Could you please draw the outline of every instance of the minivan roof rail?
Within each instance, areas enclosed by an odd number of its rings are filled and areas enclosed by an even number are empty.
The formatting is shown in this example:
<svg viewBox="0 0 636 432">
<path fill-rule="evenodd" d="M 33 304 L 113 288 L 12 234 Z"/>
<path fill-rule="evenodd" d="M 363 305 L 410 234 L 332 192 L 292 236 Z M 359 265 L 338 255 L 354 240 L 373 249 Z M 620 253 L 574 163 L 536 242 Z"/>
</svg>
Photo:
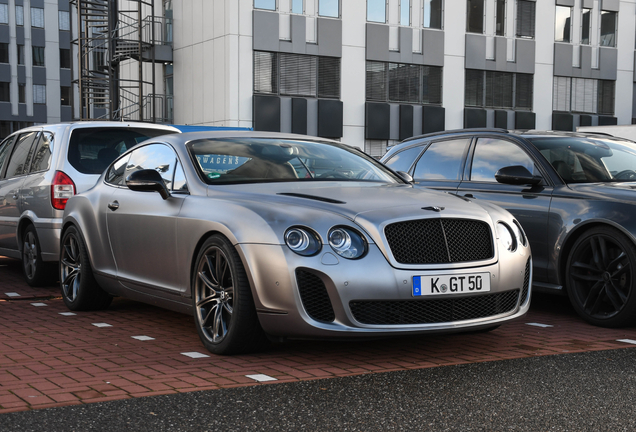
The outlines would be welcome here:
<svg viewBox="0 0 636 432">
<path fill-rule="evenodd" d="M 486 132 L 509 133 L 509 130 L 500 128 L 472 128 L 468 129 L 459 129 L 444 131 L 434 132 L 408 138 L 402 141 L 402 143 L 418 139 L 432 137 L 442 135 L 457 133 L 465 133 Z"/>
</svg>

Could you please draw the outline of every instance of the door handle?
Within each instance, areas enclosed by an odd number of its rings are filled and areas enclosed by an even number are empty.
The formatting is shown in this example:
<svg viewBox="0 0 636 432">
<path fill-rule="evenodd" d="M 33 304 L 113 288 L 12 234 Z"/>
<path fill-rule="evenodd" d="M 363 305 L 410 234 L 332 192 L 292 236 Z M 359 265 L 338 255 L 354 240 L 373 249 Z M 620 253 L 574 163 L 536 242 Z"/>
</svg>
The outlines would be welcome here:
<svg viewBox="0 0 636 432">
<path fill-rule="evenodd" d="M 113 211 L 115 211 L 119 208 L 119 204 L 116 200 L 108 204 L 108 208 Z"/>
<path fill-rule="evenodd" d="M 464 197 L 469 198 L 474 198 L 473 194 L 469 193 L 465 194 L 464 193 Z"/>
<path fill-rule="evenodd" d="M 17 193 L 16 193 L 12 195 L 12 198 L 16 200 L 19 198 Z"/>
</svg>

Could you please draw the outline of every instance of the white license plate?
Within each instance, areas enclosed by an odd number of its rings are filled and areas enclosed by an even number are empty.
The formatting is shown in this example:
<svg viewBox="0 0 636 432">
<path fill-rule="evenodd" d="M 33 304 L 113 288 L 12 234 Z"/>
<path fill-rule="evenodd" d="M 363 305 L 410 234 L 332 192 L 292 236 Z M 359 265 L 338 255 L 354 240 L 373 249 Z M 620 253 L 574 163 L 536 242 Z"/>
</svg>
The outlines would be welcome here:
<svg viewBox="0 0 636 432">
<path fill-rule="evenodd" d="M 465 274 L 443 275 L 413 276 L 412 296 L 419 296 L 450 295 L 465 293 L 469 293 L 490 292 L 490 273 L 475 273 Z"/>
</svg>

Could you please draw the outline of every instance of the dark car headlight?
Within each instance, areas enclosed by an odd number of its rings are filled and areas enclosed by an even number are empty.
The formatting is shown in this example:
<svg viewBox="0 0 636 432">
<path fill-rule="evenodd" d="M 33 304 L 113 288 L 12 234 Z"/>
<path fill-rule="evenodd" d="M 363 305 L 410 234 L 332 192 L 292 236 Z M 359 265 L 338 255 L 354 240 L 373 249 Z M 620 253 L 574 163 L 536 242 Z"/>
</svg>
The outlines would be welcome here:
<svg viewBox="0 0 636 432">
<path fill-rule="evenodd" d="M 366 239 L 359 232 L 347 227 L 334 227 L 329 231 L 328 238 L 329 244 L 336 253 L 341 256 L 348 259 L 357 259 L 362 257 L 366 254 L 368 247 Z"/>
<path fill-rule="evenodd" d="M 290 227 L 285 233 L 284 238 L 287 245 L 293 252 L 303 256 L 311 256 L 317 254 L 321 248 L 321 241 L 319 236 L 313 231 L 307 228 L 301 227 Z"/>
<path fill-rule="evenodd" d="M 507 250 L 512 252 L 516 250 L 517 246 L 517 239 L 514 232 L 510 226 L 502 222 L 498 222 L 497 227 L 498 237 L 501 245 Z"/>
</svg>

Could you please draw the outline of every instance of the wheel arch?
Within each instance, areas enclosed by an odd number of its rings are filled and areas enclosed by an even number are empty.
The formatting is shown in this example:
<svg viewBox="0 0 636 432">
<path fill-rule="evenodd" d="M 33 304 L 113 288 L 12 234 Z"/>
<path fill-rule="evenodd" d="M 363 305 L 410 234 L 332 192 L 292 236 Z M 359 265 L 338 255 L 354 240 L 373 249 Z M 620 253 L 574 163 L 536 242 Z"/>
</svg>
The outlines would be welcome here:
<svg viewBox="0 0 636 432">
<path fill-rule="evenodd" d="M 18 224 L 17 231 L 17 240 L 18 250 L 21 254 L 22 253 L 23 243 L 22 238 L 24 234 L 24 233 L 29 225 L 35 225 L 33 221 L 30 217 L 26 216 L 25 216 L 20 219 L 20 220 Z"/>
</svg>

